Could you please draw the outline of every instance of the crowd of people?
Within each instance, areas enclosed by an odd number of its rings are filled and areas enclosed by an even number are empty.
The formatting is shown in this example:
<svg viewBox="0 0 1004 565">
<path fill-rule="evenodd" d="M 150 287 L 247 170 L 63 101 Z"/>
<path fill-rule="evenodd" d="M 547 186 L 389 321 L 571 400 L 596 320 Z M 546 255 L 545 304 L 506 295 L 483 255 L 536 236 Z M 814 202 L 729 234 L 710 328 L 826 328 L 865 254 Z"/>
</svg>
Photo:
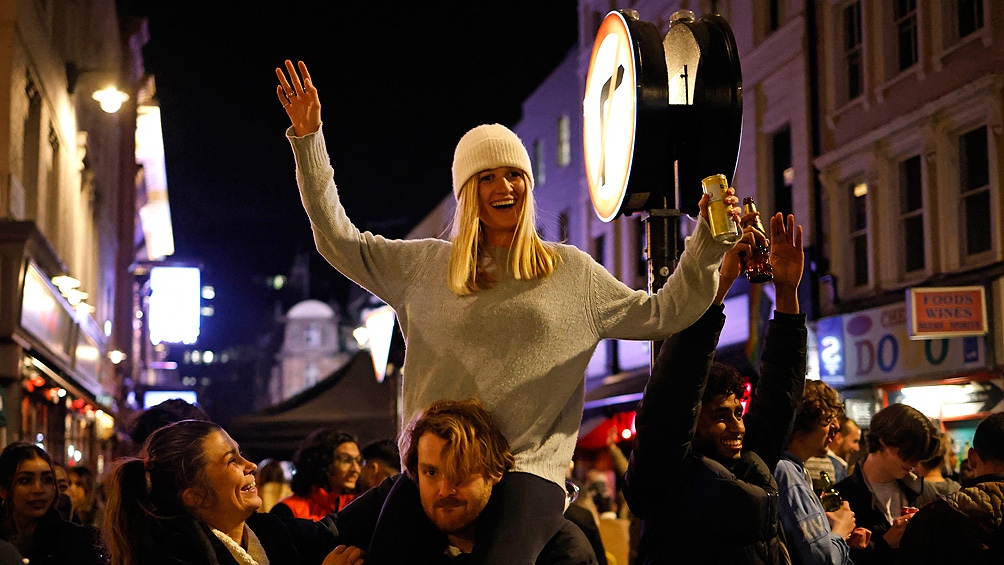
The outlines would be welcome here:
<svg viewBox="0 0 1004 565">
<path fill-rule="evenodd" d="M 733 238 L 713 239 L 708 226 L 709 198 L 706 194 L 675 271 L 656 293 L 629 289 L 582 250 L 542 240 L 535 227 L 532 168 L 527 150 L 514 132 L 499 124 L 477 126 L 462 136 L 455 151 L 452 174 L 457 207 L 451 240 L 400 241 L 357 230 L 341 206 L 321 127 L 320 98 L 304 63 L 277 68 L 277 97 L 291 120 L 286 134 L 295 155 L 297 184 L 320 252 L 335 268 L 396 308 L 407 343 L 402 394 L 403 427 L 397 437 L 361 443 L 352 430 L 326 426 L 304 438 L 290 461 L 248 461 L 231 435 L 197 406 L 173 399 L 143 412 L 130 429 L 138 454 L 112 462 L 104 476 L 78 464 L 61 465 L 39 445 L 14 441 L 0 452 L 0 563 L 60 564 L 327 565 L 462 565 L 736 563 L 798 564 L 997 563 L 1004 561 L 1004 413 L 991 414 L 980 423 L 957 476 L 951 438 L 923 413 L 905 404 L 888 404 L 863 423 L 847 418 L 840 393 L 821 381 L 807 380 L 807 328 L 798 295 L 805 261 L 801 227 L 792 215 L 774 214 L 764 234 L 756 212 L 741 214 L 733 187 L 723 198 L 740 230 Z M 636 415 L 634 441 L 626 446 L 612 433 L 601 459 L 588 459 L 575 449 L 582 415 L 585 368 L 600 340 L 613 338 L 662 342 Z M 754 247 L 769 246 L 774 308 L 759 354 L 759 367 L 748 384 L 735 368 L 714 359 L 726 316 L 724 300 Z M 607 548 L 609 524 L 625 522 L 626 556 Z"/>
</svg>

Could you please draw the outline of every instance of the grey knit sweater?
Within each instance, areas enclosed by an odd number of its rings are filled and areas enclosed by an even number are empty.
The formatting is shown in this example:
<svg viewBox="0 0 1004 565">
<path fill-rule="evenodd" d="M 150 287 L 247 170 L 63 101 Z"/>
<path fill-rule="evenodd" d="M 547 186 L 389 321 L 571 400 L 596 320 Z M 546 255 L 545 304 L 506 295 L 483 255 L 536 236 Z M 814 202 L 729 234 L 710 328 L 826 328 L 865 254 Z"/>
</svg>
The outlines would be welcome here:
<svg viewBox="0 0 1004 565">
<path fill-rule="evenodd" d="M 395 309 L 407 345 L 403 369 L 403 421 L 408 422 L 420 410 L 435 400 L 476 397 L 482 401 L 509 442 L 516 459 L 515 470 L 535 474 L 562 486 L 575 446 L 584 403 L 584 371 L 598 343 L 604 338 L 661 340 L 695 322 L 713 301 L 718 285 L 718 266 L 730 245 L 714 241 L 704 220 L 688 241 L 675 271 L 657 295 L 627 287 L 580 249 L 566 245 L 556 245 L 561 261 L 547 279 L 515 280 L 505 260 L 506 248 L 490 249 L 496 282 L 492 288 L 459 298 L 446 285 L 450 242 L 436 239 L 392 240 L 356 229 L 340 203 L 322 131 L 298 138 L 290 127 L 286 134 L 293 148 L 302 203 L 310 219 L 317 249 L 336 269 Z"/>
</svg>

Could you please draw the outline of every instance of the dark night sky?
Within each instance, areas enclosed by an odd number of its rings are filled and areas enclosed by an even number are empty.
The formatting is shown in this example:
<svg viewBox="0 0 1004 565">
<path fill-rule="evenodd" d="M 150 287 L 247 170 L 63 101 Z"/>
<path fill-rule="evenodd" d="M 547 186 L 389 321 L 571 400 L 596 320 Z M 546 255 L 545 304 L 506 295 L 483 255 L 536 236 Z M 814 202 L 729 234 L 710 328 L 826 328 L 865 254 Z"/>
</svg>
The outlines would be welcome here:
<svg viewBox="0 0 1004 565">
<path fill-rule="evenodd" d="M 202 347 L 248 343 L 270 319 L 273 302 L 264 285 L 264 276 L 288 274 L 296 252 L 310 250 L 316 274 L 330 283 L 314 289 L 314 298 L 342 297 L 349 284 L 317 256 L 296 187 L 292 154 L 283 133 L 289 123 L 276 98 L 274 69 L 286 58 L 306 61 L 320 94 L 327 141 L 344 205 L 357 226 L 391 237 L 401 237 L 451 190 L 450 169 L 454 144 L 467 129 L 484 122 L 516 123 L 522 102 L 574 46 L 577 35 L 575 0 L 409 2 L 394 8 L 358 7 L 335 1 L 272 2 L 150 0 L 148 9 L 151 39 L 144 51 L 147 69 L 155 75 L 163 122 L 168 183 L 177 251 L 172 259 L 199 261 L 204 267 L 204 283 L 216 286 L 215 317 L 204 320 Z"/>
</svg>

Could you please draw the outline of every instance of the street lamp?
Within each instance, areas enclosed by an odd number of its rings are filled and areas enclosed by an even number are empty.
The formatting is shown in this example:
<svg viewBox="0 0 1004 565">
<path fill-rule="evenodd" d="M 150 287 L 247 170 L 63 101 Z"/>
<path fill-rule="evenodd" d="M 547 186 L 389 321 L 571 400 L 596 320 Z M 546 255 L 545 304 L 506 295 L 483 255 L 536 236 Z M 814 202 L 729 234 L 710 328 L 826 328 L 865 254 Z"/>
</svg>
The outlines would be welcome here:
<svg viewBox="0 0 1004 565">
<path fill-rule="evenodd" d="M 92 95 L 92 99 L 98 101 L 102 110 L 107 113 L 116 113 L 124 102 L 129 99 L 129 95 L 115 87 L 112 83 L 99 90 L 95 91 Z M 90 72 L 96 72 L 111 73 L 106 69 L 92 69 L 90 68 L 82 69 L 73 62 L 66 62 L 67 91 L 70 95 L 74 93 L 79 79 L 82 74 Z"/>
<path fill-rule="evenodd" d="M 92 98 L 98 102 L 102 110 L 107 113 L 116 113 L 124 102 L 129 99 L 129 95 L 119 90 L 113 86 L 109 85 L 103 89 L 96 91 L 92 94 Z"/>
</svg>

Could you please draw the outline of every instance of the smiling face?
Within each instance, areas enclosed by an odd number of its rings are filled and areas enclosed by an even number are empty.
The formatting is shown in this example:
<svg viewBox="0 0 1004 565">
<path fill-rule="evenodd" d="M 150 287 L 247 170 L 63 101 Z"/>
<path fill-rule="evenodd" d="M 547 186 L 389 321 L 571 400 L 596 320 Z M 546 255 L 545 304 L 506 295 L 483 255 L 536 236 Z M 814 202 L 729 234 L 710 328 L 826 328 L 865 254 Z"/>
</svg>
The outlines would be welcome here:
<svg viewBox="0 0 1004 565">
<path fill-rule="evenodd" d="M 838 433 L 830 443 L 829 449 L 842 458 L 846 460 L 860 449 L 861 429 L 853 424 L 849 424 L 849 429 L 847 433 Z"/>
<path fill-rule="evenodd" d="M 743 406 L 733 393 L 728 395 L 716 395 L 703 403 L 697 425 L 697 429 L 694 439 L 694 447 L 700 454 L 711 458 L 724 464 L 729 465 L 740 457 L 745 430 L 743 419 Z"/>
<path fill-rule="evenodd" d="M 443 467 L 443 449 L 447 442 L 433 433 L 427 432 L 419 438 L 417 449 L 418 459 L 418 483 L 423 510 L 439 530 L 449 535 L 469 536 L 478 517 L 487 504 L 497 480 L 488 478 L 481 473 L 473 473 L 466 477 L 458 480 L 448 480 Z"/>
<path fill-rule="evenodd" d="M 37 521 L 47 512 L 55 499 L 57 492 L 55 477 L 53 471 L 48 462 L 41 458 L 35 457 L 21 462 L 14 476 L 10 489 L 0 492 L 0 496 L 12 507 L 13 514 L 17 520 Z"/>
<path fill-rule="evenodd" d="M 256 487 L 254 472 L 257 466 L 242 456 L 237 445 L 224 430 L 213 430 L 203 441 L 206 487 L 211 491 L 207 493 L 201 487 L 190 487 L 184 491 L 184 501 L 196 514 L 205 523 L 224 532 L 230 532 L 239 526 L 243 528 L 243 522 L 261 506 L 262 502 Z"/>
<path fill-rule="evenodd" d="M 479 218 L 483 227 L 487 244 L 491 246 L 509 247 L 513 242 L 527 193 L 525 177 L 520 169 L 512 167 L 500 167 L 478 173 Z"/>
<path fill-rule="evenodd" d="M 337 446 L 334 452 L 332 463 L 328 471 L 329 491 L 340 494 L 349 493 L 355 489 L 361 472 L 361 466 L 362 460 L 358 446 L 355 442 L 345 442 Z"/>
</svg>

